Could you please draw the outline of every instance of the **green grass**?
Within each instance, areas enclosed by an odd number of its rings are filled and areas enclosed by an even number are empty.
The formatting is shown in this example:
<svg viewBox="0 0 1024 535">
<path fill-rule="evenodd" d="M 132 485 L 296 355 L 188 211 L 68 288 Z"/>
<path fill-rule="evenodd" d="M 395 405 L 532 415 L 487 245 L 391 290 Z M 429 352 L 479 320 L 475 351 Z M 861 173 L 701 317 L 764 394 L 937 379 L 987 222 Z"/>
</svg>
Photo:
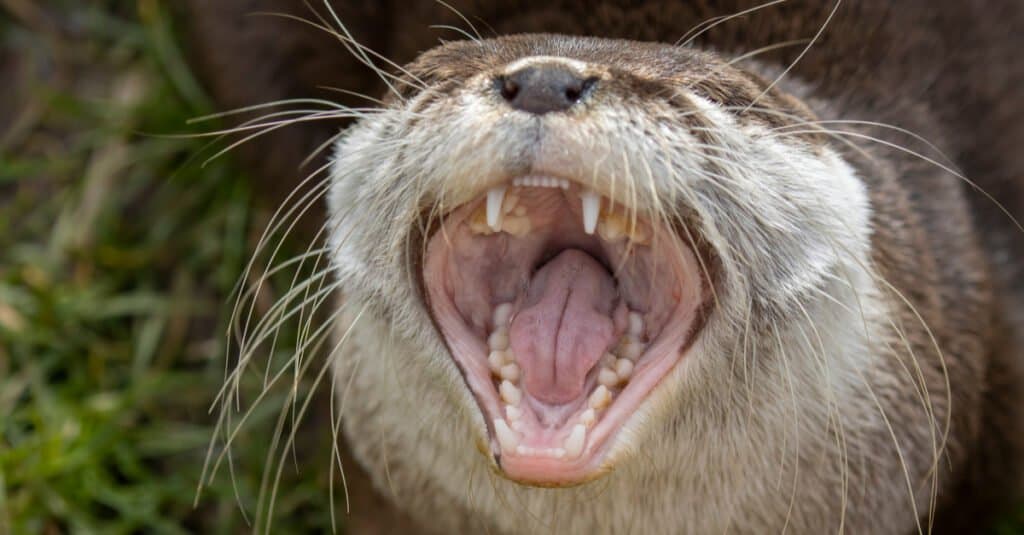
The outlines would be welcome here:
<svg viewBox="0 0 1024 535">
<path fill-rule="evenodd" d="M 0 133 L 0 533 L 230 533 L 250 531 L 237 502 L 253 515 L 280 397 L 270 399 L 246 427 L 234 452 L 235 482 L 224 469 L 192 506 L 215 419 L 207 411 L 224 378 L 225 326 L 231 292 L 276 201 L 261 202 L 253 182 L 226 157 L 201 165 L 211 153 L 207 140 L 150 135 L 200 131 L 186 122 L 213 110 L 186 65 L 166 3 L 154 1 L 53 2 L 44 20 L 33 17 L 37 4 L 31 0 L 13 0 L 15 15 L 0 8 L 0 40 L 29 59 L 25 98 L 17 103 L 15 128 Z M 329 433 L 312 432 L 313 452 L 327 451 L 284 472 L 276 507 L 275 534 L 330 530 L 327 472 Z M 286 244 L 282 256 L 297 252 L 305 243 Z M 258 390 L 260 377 L 252 377 L 245 392 Z"/>
</svg>

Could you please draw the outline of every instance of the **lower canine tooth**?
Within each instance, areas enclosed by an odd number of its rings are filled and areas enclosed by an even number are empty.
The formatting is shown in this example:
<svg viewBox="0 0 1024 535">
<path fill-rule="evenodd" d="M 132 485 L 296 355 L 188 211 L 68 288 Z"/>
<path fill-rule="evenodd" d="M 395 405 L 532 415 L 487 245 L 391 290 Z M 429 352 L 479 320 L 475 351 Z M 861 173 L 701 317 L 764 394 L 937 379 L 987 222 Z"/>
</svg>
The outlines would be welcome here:
<svg viewBox="0 0 1024 535">
<path fill-rule="evenodd" d="M 586 436 L 586 427 L 581 424 L 576 424 L 573 428 L 564 443 L 565 454 L 571 458 L 579 457 L 583 450 Z"/>
<path fill-rule="evenodd" d="M 509 405 L 518 406 L 521 400 L 522 394 L 520 390 L 510 382 L 507 380 L 503 380 L 499 387 L 499 392 L 503 401 Z"/>
<path fill-rule="evenodd" d="M 505 408 L 508 419 L 514 422 L 518 420 L 522 417 L 522 409 L 511 405 L 506 405 Z"/>
<path fill-rule="evenodd" d="M 581 424 L 589 428 L 595 423 L 596 419 L 596 414 L 594 409 L 587 408 L 581 415 L 579 419 Z"/>
<path fill-rule="evenodd" d="M 519 442 L 519 438 L 515 432 L 509 427 L 505 420 L 501 419 L 495 419 L 494 422 L 495 434 L 502 452 L 511 452 L 516 450 Z"/>
<path fill-rule="evenodd" d="M 487 222 L 490 228 L 496 231 L 501 229 L 502 206 L 506 190 L 505 186 L 492 188 L 488 191 L 486 203 L 487 205 Z"/>
<path fill-rule="evenodd" d="M 589 189 L 581 193 L 583 220 L 584 231 L 588 234 L 593 234 L 597 226 L 598 218 L 600 210 L 600 195 Z"/>
<path fill-rule="evenodd" d="M 589 397 L 588 402 L 589 407 L 596 410 L 600 410 L 608 406 L 611 402 L 611 394 L 607 387 L 603 385 L 599 385 Z"/>
</svg>

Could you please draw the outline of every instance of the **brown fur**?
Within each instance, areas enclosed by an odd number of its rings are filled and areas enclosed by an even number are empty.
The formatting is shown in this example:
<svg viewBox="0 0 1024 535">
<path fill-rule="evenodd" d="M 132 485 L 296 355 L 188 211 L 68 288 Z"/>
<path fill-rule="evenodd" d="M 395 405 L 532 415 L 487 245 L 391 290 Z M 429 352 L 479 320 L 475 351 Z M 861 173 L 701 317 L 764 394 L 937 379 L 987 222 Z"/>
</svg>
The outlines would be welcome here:
<svg viewBox="0 0 1024 535">
<path fill-rule="evenodd" d="M 935 531 L 954 533 L 977 530 L 979 519 L 990 517 L 1017 488 L 1024 435 L 1017 415 L 1024 372 L 1020 357 L 1024 296 L 1017 282 L 1024 259 L 1024 235 L 990 199 L 918 158 L 884 147 L 873 147 L 874 164 L 852 151 L 843 155 L 855 165 L 874 165 L 868 186 L 874 210 L 874 258 L 884 275 L 921 313 L 943 350 L 952 380 L 951 429 Z M 1020 101 L 1024 79 L 1020 31 L 1024 24 L 1024 4 L 1012 1 L 907 1 L 845 1 L 818 41 L 788 74 L 811 88 L 800 98 L 837 112 L 836 118 L 854 118 L 900 125 L 934 142 L 959 170 L 1006 207 L 1013 217 L 1024 220 L 1024 114 Z M 296 21 L 244 15 L 266 10 L 313 18 L 299 0 L 189 0 L 196 56 L 217 99 L 229 108 L 288 98 L 318 96 L 318 86 L 337 86 L 378 96 L 384 87 L 332 38 Z M 451 1 L 485 37 L 525 32 L 546 32 L 673 42 L 702 21 L 759 5 L 748 1 L 658 1 L 611 2 Z M 456 32 L 427 28 L 431 23 L 469 28 L 457 15 L 436 2 L 335 2 L 343 21 L 362 43 L 403 65 L 444 39 L 462 39 Z M 695 43 L 727 53 L 741 53 L 780 42 L 813 37 L 829 14 L 832 3 L 793 1 L 719 25 L 699 37 Z M 296 165 L 340 125 L 324 125 L 296 128 L 251 144 L 248 161 L 275 183 L 291 185 L 302 176 Z M 467 46 L 420 59 L 415 72 L 452 80 L 474 72 L 488 61 L 474 62 Z M 707 98 L 730 105 L 749 103 L 775 77 L 766 72 L 765 78 L 718 79 L 699 88 Z M 911 146 L 942 162 L 946 160 L 912 140 L 878 128 L 860 127 L 853 130 Z M 804 48 L 801 44 L 758 56 L 760 62 L 786 68 Z M 773 90 L 761 101 L 805 116 L 802 105 Z M 922 353 L 932 349 L 927 333 L 918 332 L 910 341 Z M 604 63 L 635 61 L 656 66 L 660 58 L 601 58 Z M 637 96 L 659 89 L 637 78 L 630 89 Z M 371 519 L 380 513 L 369 506 L 352 510 Z M 365 105 L 347 96 L 325 95 L 348 105 Z M 917 319 L 905 310 L 902 324 L 914 324 Z M 774 126 L 776 115 L 753 115 Z M 923 373 L 932 378 L 942 371 L 932 367 Z M 913 407 L 902 418 L 920 417 Z M 859 482 L 869 493 L 872 481 Z"/>
</svg>

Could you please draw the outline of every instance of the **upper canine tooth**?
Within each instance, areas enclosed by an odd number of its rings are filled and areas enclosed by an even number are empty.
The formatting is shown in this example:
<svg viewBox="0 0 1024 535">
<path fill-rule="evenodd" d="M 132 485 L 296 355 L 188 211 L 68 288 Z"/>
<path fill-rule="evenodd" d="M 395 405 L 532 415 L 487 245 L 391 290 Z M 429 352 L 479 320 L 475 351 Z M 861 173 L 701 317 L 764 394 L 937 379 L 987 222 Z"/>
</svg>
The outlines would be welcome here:
<svg viewBox="0 0 1024 535">
<path fill-rule="evenodd" d="M 577 457 L 582 453 L 586 435 L 586 427 L 582 424 L 576 424 L 572 429 L 569 435 L 565 440 L 564 444 L 564 448 L 567 456 L 571 458 Z"/>
<path fill-rule="evenodd" d="M 503 186 L 490 189 L 487 195 L 487 222 L 491 229 L 498 232 L 501 228 L 502 206 L 506 190 L 506 187 Z"/>
<path fill-rule="evenodd" d="M 519 443 L 519 438 L 515 432 L 510 428 L 504 419 L 495 419 L 494 422 L 495 434 L 502 451 L 509 452 L 515 451 Z"/>
<path fill-rule="evenodd" d="M 593 234 L 596 228 L 600 209 L 600 195 L 592 190 L 588 189 L 581 193 L 584 231 L 588 234 Z"/>
</svg>

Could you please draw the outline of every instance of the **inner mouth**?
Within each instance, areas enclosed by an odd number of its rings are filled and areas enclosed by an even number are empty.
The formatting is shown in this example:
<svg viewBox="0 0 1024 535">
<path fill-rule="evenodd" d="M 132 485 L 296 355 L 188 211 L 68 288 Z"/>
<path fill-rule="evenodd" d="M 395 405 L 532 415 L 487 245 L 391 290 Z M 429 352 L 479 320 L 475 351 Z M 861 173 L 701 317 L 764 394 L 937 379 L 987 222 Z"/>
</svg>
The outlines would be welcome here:
<svg viewBox="0 0 1024 535">
<path fill-rule="evenodd" d="M 682 355 L 689 342 L 702 298 L 702 286 L 695 255 L 670 228 L 660 225 L 587 188 L 565 178 L 531 175 L 519 177 L 492 189 L 450 213 L 427 245 L 424 276 L 430 308 L 444 337 L 487 419 L 491 450 L 507 478 L 538 485 L 570 485 L 593 479 L 609 468 L 603 461 L 617 434 Z"/>
</svg>

